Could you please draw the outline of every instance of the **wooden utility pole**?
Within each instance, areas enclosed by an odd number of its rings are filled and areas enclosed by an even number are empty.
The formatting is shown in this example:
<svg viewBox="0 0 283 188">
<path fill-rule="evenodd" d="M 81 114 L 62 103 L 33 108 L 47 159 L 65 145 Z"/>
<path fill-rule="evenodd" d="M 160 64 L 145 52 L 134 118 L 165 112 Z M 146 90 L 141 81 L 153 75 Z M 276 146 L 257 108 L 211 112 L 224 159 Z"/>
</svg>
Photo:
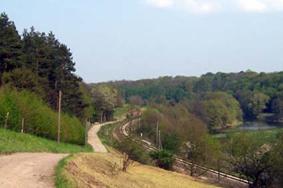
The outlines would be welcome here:
<svg viewBox="0 0 283 188">
<path fill-rule="evenodd" d="M 62 96 L 62 92 L 60 89 L 59 93 L 58 104 L 58 125 L 57 129 L 58 127 L 57 134 L 57 142 L 60 143 L 61 126 L 61 104 Z"/>
<path fill-rule="evenodd" d="M 24 133 L 24 118 L 22 118 L 22 122 L 21 133 Z"/>
</svg>

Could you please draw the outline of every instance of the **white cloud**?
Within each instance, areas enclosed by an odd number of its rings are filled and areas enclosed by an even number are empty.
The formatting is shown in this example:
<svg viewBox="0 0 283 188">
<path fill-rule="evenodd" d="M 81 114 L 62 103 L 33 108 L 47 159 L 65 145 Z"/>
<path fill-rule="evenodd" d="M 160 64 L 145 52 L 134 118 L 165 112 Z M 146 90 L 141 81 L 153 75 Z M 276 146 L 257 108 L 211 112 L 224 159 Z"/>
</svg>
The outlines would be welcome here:
<svg viewBox="0 0 283 188">
<path fill-rule="evenodd" d="M 193 13 L 198 13 L 196 14 L 203 13 L 209 13 L 214 12 L 218 10 L 220 6 L 220 4 L 218 4 L 217 0 L 146 0 L 147 3 L 155 7 L 160 8 L 171 8 L 175 7 L 181 9 L 187 10 Z"/>
<path fill-rule="evenodd" d="M 283 0 L 266 0 L 266 2 L 270 4 L 270 8 L 271 7 L 275 10 L 283 10 Z"/>
<path fill-rule="evenodd" d="M 205 13 L 210 13 L 215 12 L 221 9 L 221 4 L 214 0 L 183 0 L 182 5 L 188 10 L 194 13 L 200 14 Z"/>
<path fill-rule="evenodd" d="M 161 8 L 165 8 L 170 7 L 174 5 L 174 0 L 146 0 L 148 4 L 149 4 L 156 7 Z"/>
<path fill-rule="evenodd" d="M 267 9 L 268 8 L 266 3 L 263 2 L 259 0 L 240 0 L 239 3 L 239 8 L 244 11 L 249 12 L 265 12 Z"/>
<path fill-rule="evenodd" d="M 254 12 L 261 13 L 275 11 L 283 11 L 283 0 L 227 0 L 173 0 L 145 0 L 147 4 L 159 8 L 169 8 L 185 10 L 191 13 L 198 14 L 207 14 L 222 11 L 235 11 Z"/>
</svg>

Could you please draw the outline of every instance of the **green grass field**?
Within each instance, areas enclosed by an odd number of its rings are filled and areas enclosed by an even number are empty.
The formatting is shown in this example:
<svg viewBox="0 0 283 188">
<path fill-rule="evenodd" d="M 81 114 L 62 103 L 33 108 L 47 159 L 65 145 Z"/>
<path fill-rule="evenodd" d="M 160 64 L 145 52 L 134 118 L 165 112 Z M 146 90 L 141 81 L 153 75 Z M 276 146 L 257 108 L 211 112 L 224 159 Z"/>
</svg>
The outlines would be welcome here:
<svg viewBox="0 0 283 188">
<path fill-rule="evenodd" d="M 27 152 L 42 152 L 63 153 L 68 153 L 87 152 L 91 152 L 92 148 L 89 146 L 82 146 L 70 144 L 62 143 L 58 144 L 57 142 L 42 138 L 34 136 L 27 134 L 19 133 L 3 129 L 0 129 L 0 154 L 3 153 Z"/>
</svg>

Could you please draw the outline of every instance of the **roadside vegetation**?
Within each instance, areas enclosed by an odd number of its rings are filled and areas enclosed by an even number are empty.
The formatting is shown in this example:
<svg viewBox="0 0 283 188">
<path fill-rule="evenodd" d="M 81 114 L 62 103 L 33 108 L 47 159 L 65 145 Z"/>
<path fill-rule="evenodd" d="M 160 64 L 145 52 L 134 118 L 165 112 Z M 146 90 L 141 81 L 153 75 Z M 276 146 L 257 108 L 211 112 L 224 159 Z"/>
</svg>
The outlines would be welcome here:
<svg viewBox="0 0 283 188">
<path fill-rule="evenodd" d="M 1 45 L 0 50 L 0 127 L 19 132 L 23 131 L 27 133 L 53 140 L 57 139 L 58 99 L 59 90 L 63 93 L 62 98 L 61 135 L 61 141 L 73 144 L 85 145 L 85 121 L 92 118 L 94 111 L 92 97 L 89 87 L 75 74 L 75 64 L 70 49 L 64 44 L 59 41 L 52 32 L 47 33 L 37 31 L 33 26 L 29 30 L 25 29 L 23 33 L 19 34 L 13 21 L 10 20 L 7 14 L 1 12 L 0 17 L 0 41 Z"/>
<path fill-rule="evenodd" d="M 70 175 L 69 177 L 67 170 L 65 169 L 68 164 L 73 159 L 73 155 L 68 155 L 70 156 L 66 157 L 59 161 L 58 165 L 57 163 L 55 174 L 56 178 L 55 182 L 56 188 L 76 188 L 76 184 L 74 180 L 73 181 Z"/>
<path fill-rule="evenodd" d="M 42 138 L 28 134 L 22 133 L 17 133 L 13 131 L 6 130 L 1 128 L 0 131 L 0 154 L 6 154 L 18 152 L 42 152 L 63 153 L 68 153 L 87 152 L 91 152 L 93 151 L 91 147 L 87 145 L 88 146 L 81 146 L 72 144 L 62 143 L 58 144 L 57 142 Z"/>
<path fill-rule="evenodd" d="M 113 123 L 115 124 L 111 124 L 106 126 L 102 126 L 98 133 L 97 132 L 98 136 L 103 144 L 111 147 L 117 147 L 118 144 L 116 139 L 114 138 L 112 134 L 115 128 L 116 127 L 120 125 L 120 123 Z"/>
<path fill-rule="evenodd" d="M 92 154 L 77 154 L 72 157 L 71 160 L 67 160 L 66 164 L 62 170 L 66 177 L 70 178 L 70 180 L 76 184 L 75 187 L 121 187 L 125 188 L 140 187 L 150 187 L 154 188 L 165 187 L 163 188 L 170 187 L 193 187 L 197 188 L 208 187 L 217 187 L 200 182 L 198 182 L 191 177 L 157 168 L 144 165 L 134 162 L 128 167 L 126 172 L 123 171 L 123 164 L 120 162 L 123 161 L 123 156 L 117 153 L 109 153 L 105 154 L 99 153 L 94 153 Z"/>
<path fill-rule="evenodd" d="M 2 88 L 0 91 L 0 124 L 2 128 L 6 128 L 20 133 L 23 127 L 23 132 L 39 136 L 53 140 L 56 140 L 57 136 L 57 121 L 58 115 L 50 108 L 38 97 L 34 94 L 28 91 L 17 91 L 14 89 L 6 88 Z M 85 130 L 83 125 L 80 120 L 67 114 L 62 114 L 61 123 L 61 141 L 70 143 L 83 145 L 85 141 Z"/>
</svg>

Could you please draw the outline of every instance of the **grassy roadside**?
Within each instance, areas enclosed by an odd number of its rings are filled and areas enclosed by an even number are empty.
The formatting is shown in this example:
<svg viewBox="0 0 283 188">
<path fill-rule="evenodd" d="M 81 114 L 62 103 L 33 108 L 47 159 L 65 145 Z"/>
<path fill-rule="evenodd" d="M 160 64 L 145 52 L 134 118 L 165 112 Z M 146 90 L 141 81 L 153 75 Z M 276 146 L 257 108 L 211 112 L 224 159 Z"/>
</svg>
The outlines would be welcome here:
<svg viewBox="0 0 283 188">
<path fill-rule="evenodd" d="M 32 135 L 19 133 L 3 129 L 0 129 L 0 154 L 12 153 L 19 152 L 42 152 L 63 153 L 68 153 L 87 152 L 91 152 L 92 148 L 89 146 L 82 146 L 70 144 L 63 143 L 57 144 L 57 142 L 42 138 L 38 137 Z"/>
<path fill-rule="evenodd" d="M 74 188 L 76 187 L 76 183 L 73 181 L 72 180 L 69 176 L 65 169 L 65 168 L 69 162 L 70 161 L 72 160 L 73 156 L 74 155 L 70 155 L 66 157 L 59 161 L 59 163 L 57 164 L 55 173 L 56 177 L 55 184 L 56 188 Z"/>
<path fill-rule="evenodd" d="M 145 187 L 160 188 L 158 187 L 169 188 L 174 187 L 178 188 L 189 187 L 200 188 L 217 187 L 215 186 L 200 182 L 189 176 L 184 175 L 154 167 L 153 167 L 134 162 L 128 169 L 126 173 L 122 171 L 122 158 L 121 154 L 115 153 L 80 153 L 61 161 L 57 168 L 57 179 L 56 184 L 57 188 L 70 187 L 74 186 L 77 187 L 107 187 L 112 188 L 121 187 L 125 188 L 140 187 Z"/>
<path fill-rule="evenodd" d="M 110 125 L 104 126 L 103 125 L 97 134 L 103 144 L 106 145 L 113 147 L 115 147 L 117 145 L 117 141 L 113 138 L 112 133 L 114 129 L 114 128 L 118 126 L 117 124 L 120 124 L 121 122 L 117 123 L 114 123 Z"/>
</svg>

